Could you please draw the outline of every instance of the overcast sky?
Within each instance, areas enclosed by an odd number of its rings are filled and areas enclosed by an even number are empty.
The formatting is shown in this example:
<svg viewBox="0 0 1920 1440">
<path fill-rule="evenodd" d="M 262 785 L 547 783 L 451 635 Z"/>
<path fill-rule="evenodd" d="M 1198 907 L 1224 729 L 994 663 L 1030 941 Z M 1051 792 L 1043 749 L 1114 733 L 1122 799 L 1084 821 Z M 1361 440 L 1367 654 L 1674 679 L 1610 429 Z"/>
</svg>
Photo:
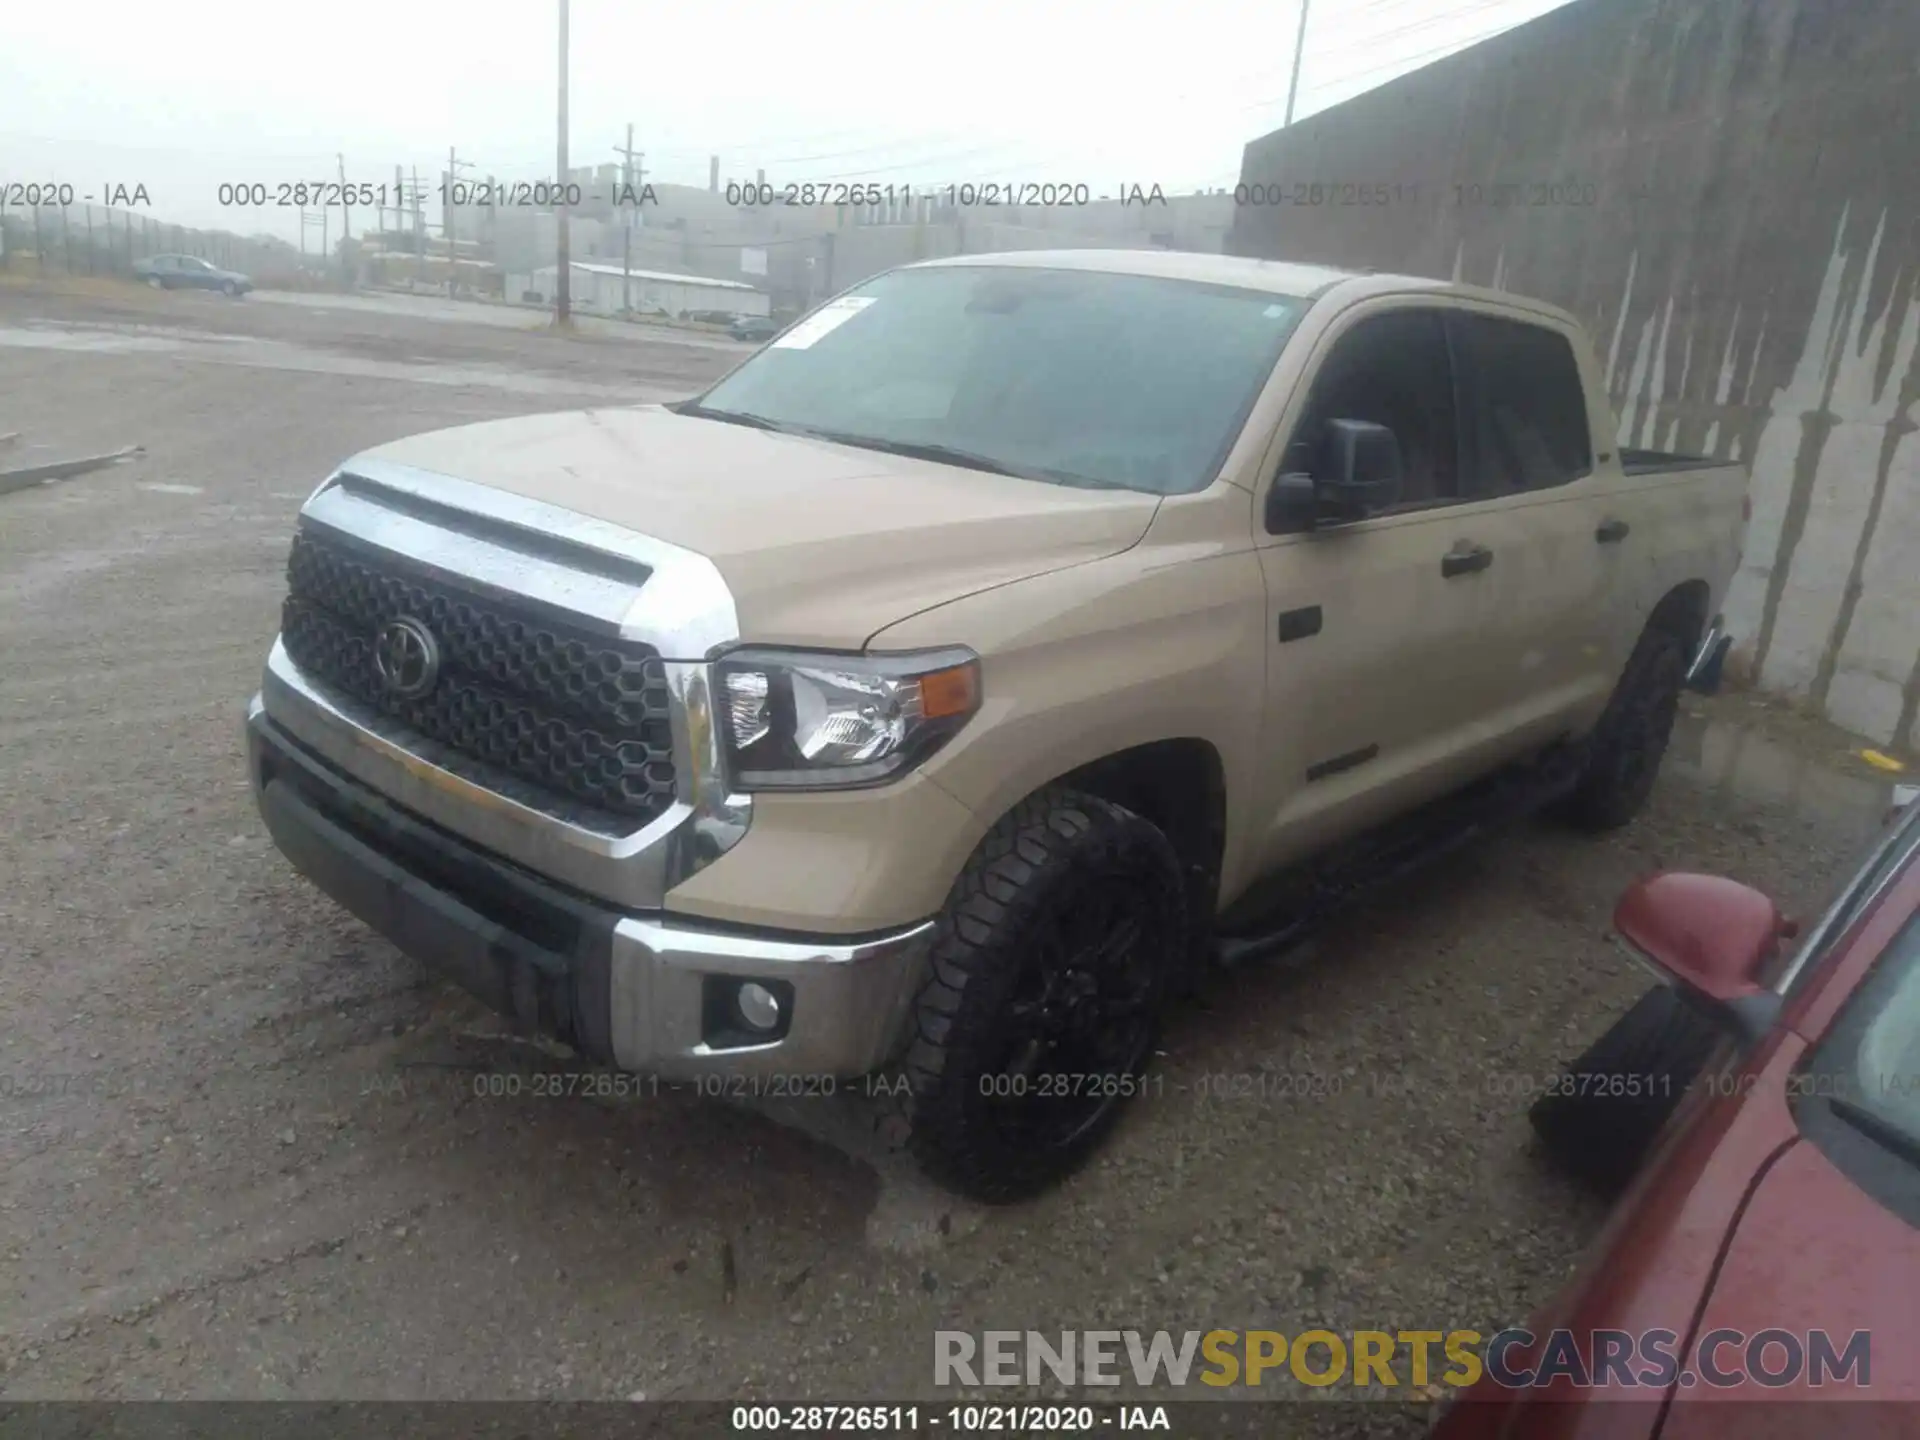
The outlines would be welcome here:
<svg viewBox="0 0 1920 1440">
<path fill-rule="evenodd" d="M 669 8 L 612 0 L 572 0 L 571 161 L 576 166 L 613 160 L 630 121 L 650 179 L 705 185 L 708 154 L 721 154 L 723 176 L 790 181 L 857 180 L 925 185 L 997 179 L 1179 188 L 1234 184 L 1244 143 L 1282 123 L 1298 12 L 1295 4 L 1200 0 L 972 0 L 966 5 L 861 4 L 861 0 L 712 0 Z M 158 220 L 298 236 L 292 212 L 222 210 L 219 182 L 335 178 L 343 155 L 348 179 L 390 183 L 397 163 L 436 183 L 450 144 L 481 173 L 525 180 L 551 174 L 555 157 L 557 0 L 335 0 L 295 7 L 250 0 L 9 0 L 0 38 L 0 180 L 70 182 L 82 197 L 115 183 L 147 185 Z M 1562 4 L 1563 0 L 1311 0 L 1298 114 L 1308 115 Z"/>
</svg>

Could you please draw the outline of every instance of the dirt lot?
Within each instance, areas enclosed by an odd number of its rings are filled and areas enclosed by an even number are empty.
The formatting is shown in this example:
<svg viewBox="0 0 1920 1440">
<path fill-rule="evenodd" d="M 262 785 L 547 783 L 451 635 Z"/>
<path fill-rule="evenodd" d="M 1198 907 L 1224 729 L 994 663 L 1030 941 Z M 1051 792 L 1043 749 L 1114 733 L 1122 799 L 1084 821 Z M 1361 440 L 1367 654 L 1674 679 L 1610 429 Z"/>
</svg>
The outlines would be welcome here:
<svg viewBox="0 0 1920 1440">
<path fill-rule="evenodd" d="M 1537 823 L 1466 851 L 1334 927 L 1306 955 L 1225 977 L 1170 1026 L 1161 1096 L 1138 1105 L 1098 1164 L 1052 1196 L 1023 1208 L 984 1212 L 933 1193 L 872 1135 L 870 1104 L 856 1095 L 754 1111 L 678 1094 L 613 1103 L 488 1095 L 502 1076 L 566 1063 L 520 1041 L 319 897 L 273 851 L 249 803 L 239 720 L 274 630 L 294 511 L 331 464 L 360 447 L 422 429 L 522 412 L 687 393 L 741 351 L 705 337 L 545 334 L 396 303 L 330 306 L 111 293 L 71 298 L 0 286 L 0 432 L 23 431 L 0 465 L 143 444 L 139 462 L 0 500 L 0 1024 L 0 1391 L 7 1397 L 570 1397 L 898 1399 L 930 1396 L 935 1328 L 1490 1328 L 1519 1317 L 1556 1287 L 1601 1214 L 1529 1154 L 1523 1094 L 1643 985 L 1606 933 L 1611 902 L 1626 881 L 1656 864 L 1725 869 L 1809 910 L 1860 847 L 1887 789 L 1836 734 L 1744 700 L 1697 702 L 1648 814 L 1599 843 Z M 1206 1075 L 1311 1074 L 1336 1093 L 1315 1102 L 1201 1099 Z"/>
</svg>

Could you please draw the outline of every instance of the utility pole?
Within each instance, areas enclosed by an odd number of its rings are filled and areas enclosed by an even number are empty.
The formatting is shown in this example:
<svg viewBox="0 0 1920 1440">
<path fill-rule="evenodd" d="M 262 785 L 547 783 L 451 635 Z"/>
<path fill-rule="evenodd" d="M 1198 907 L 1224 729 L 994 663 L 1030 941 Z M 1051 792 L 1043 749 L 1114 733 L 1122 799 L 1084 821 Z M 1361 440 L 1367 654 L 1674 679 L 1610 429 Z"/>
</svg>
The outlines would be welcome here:
<svg viewBox="0 0 1920 1440">
<path fill-rule="evenodd" d="M 457 257 L 453 219 L 459 167 L 466 164 L 471 169 L 471 163 L 457 161 L 455 147 L 450 146 L 445 188 L 443 192 L 443 221 L 449 268 L 448 277 L 448 294 L 451 298 L 455 292 L 455 281 L 457 274 Z"/>
<path fill-rule="evenodd" d="M 416 261 L 414 276 L 416 283 L 424 279 L 424 240 L 423 197 L 416 165 L 411 171 L 412 181 L 411 198 L 413 247 Z"/>
<path fill-rule="evenodd" d="M 623 242 L 623 277 L 622 300 L 623 309 L 631 313 L 630 273 L 631 269 L 631 234 L 637 215 L 638 199 L 634 198 L 633 207 L 622 212 Z M 636 168 L 633 146 L 633 126 L 630 121 L 627 126 L 626 143 L 624 148 L 617 147 L 617 152 L 623 156 L 623 195 L 630 198 L 636 195 L 635 184 L 644 173 L 643 167 Z"/>
<path fill-rule="evenodd" d="M 344 169 L 344 157 L 342 153 L 337 152 L 337 159 L 342 190 L 343 228 L 343 240 L 341 256 L 341 262 L 343 278 L 349 277 L 350 273 L 346 245 L 351 238 L 349 197 Z"/>
<path fill-rule="evenodd" d="M 569 210 L 565 202 L 565 187 L 568 182 L 568 69 L 569 47 L 569 0 L 558 0 L 558 68 L 557 173 L 554 179 L 561 187 L 557 212 L 556 324 L 564 326 L 571 322 Z"/>
<path fill-rule="evenodd" d="M 1285 117 L 1283 124 L 1290 127 L 1293 122 L 1295 106 L 1302 66 L 1306 30 L 1311 0 L 1300 0 L 1300 10 Z"/>
<path fill-rule="evenodd" d="M 402 206 L 406 192 L 402 167 L 396 163 L 394 175 L 394 188 L 395 200 L 392 233 L 397 238 L 403 231 Z"/>
</svg>

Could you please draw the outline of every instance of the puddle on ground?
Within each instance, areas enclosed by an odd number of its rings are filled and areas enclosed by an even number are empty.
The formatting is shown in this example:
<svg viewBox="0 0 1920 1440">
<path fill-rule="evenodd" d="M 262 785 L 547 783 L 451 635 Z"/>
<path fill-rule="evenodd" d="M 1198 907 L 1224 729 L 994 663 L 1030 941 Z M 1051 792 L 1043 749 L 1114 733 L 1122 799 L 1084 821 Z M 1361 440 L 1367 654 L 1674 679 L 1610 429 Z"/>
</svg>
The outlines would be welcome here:
<svg viewBox="0 0 1920 1440">
<path fill-rule="evenodd" d="M 1804 740 L 1798 743 L 1716 717 L 1683 712 L 1677 721 L 1667 759 L 1676 772 L 1709 789 L 1755 803 L 1783 808 L 1803 819 L 1870 830 L 1879 827 L 1891 800 L 1892 780 L 1848 774 L 1841 768 L 1847 737 L 1835 730 L 1834 754 L 1821 754 L 1819 746 Z"/>
<path fill-rule="evenodd" d="M 277 341 L 177 332 L 165 336 L 99 328 L 0 326 L 0 348 L 43 349 L 96 354 L 167 354 L 186 361 L 447 386 L 485 388 L 526 395 L 555 395 L 645 404 L 684 395 L 685 387 L 670 389 L 602 383 L 492 367 L 382 361 Z"/>
<path fill-rule="evenodd" d="M 0 348 L 50 349 L 83 353 L 164 353 L 178 348 L 177 342 L 167 338 L 113 331 L 0 326 Z"/>
</svg>

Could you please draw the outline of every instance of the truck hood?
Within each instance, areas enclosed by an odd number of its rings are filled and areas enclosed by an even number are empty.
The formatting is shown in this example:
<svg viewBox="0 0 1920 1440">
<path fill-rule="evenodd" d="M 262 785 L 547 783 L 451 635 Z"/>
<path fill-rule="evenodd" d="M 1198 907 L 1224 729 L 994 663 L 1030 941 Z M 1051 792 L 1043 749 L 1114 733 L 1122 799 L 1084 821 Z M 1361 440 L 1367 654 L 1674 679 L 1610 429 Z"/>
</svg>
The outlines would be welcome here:
<svg viewBox="0 0 1920 1440">
<path fill-rule="evenodd" d="M 704 554 L 716 564 L 733 593 L 743 638 L 758 643 L 857 648 L 889 624 L 972 593 L 1120 552 L 1140 541 L 1159 503 L 1156 495 L 1052 485 L 677 414 L 658 405 L 537 415 L 424 433 L 364 452 L 364 457 L 417 467 L 560 506 Z"/>
</svg>

